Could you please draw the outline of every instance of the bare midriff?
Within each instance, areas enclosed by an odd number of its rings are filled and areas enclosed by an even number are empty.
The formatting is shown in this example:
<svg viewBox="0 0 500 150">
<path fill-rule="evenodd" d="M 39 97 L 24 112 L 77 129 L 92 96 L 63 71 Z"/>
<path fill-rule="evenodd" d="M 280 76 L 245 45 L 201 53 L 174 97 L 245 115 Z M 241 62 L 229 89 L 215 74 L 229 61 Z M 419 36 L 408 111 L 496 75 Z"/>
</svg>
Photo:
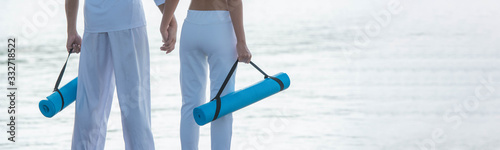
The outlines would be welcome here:
<svg viewBox="0 0 500 150">
<path fill-rule="evenodd" d="M 227 0 L 192 0 L 189 9 L 192 10 L 228 10 Z"/>
</svg>

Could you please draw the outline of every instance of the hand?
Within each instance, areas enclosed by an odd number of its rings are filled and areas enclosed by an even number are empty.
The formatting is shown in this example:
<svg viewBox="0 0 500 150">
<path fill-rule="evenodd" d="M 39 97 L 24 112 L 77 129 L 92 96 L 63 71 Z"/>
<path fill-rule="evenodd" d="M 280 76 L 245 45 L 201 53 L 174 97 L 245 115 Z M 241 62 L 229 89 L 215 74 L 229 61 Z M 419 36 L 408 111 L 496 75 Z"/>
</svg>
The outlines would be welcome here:
<svg viewBox="0 0 500 150">
<path fill-rule="evenodd" d="M 246 43 L 238 42 L 236 46 L 237 51 L 238 55 L 238 59 L 240 63 L 241 62 L 250 63 L 252 55 L 247 47 Z"/>
<path fill-rule="evenodd" d="M 162 39 L 163 45 L 159 48 L 163 51 L 166 51 L 166 55 L 167 54 L 174 50 L 176 41 L 177 29 L 177 25 L 176 23 L 172 23 L 172 24 L 168 26 L 166 30 L 165 29 L 161 29 Z"/>
<path fill-rule="evenodd" d="M 75 31 L 76 32 L 72 32 L 68 33 L 68 36 L 66 46 L 68 52 L 72 49 L 73 49 L 72 53 L 79 53 L 81 49 L 81 46 L 82 40 L 79 34 Z"/>
</svg>

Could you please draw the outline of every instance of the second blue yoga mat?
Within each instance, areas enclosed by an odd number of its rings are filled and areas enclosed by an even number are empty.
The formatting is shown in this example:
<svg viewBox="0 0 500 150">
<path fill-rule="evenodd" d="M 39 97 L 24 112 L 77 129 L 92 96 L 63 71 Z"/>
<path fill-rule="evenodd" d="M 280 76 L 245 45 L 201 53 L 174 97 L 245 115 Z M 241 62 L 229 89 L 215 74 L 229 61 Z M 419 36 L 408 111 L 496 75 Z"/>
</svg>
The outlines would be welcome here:
<svg viewBox="0 0 500 150">
<path fill-rule="evenodd" d="M 235 111 L 245 107 L 265 98 L 274 94 L 280 92 L 280 87 L 279 83 L 274 80 L 270 78 L 266 78 L 266 79 L 251 86 L 228 94 L 222 97 L 221 98 L 221 105 L 220 112 L 218 118 Z M 195 120 L 198 125 L 204 125 L 212 121 L 215 114 L 216 108 L 216 101 L 214 100 L 198 107 L 193 110 L 193 115 Z M 286 73 L 280 73 L 273 76 L 282 81 L 284 86 L 283 90 L 287 89 L 290 85 L 290 79 Z"/>
</svg>

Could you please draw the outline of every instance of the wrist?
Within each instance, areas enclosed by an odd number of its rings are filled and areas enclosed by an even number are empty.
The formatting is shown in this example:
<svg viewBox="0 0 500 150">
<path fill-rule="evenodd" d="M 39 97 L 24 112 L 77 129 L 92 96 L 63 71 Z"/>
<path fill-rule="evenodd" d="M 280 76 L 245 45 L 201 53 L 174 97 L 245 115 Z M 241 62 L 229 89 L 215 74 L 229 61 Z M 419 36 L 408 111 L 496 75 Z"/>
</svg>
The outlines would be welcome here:
<svg viewBox="0 0 500 150">
<path fill-rule="evenodd" d="M 246 46 L 246 40 L 237 40 L 237 44 L 245 44 Z"/>
<path fill-rule="evenodd" d="M 177 22 L 175 18 L 176 17 L 173 17 L 170 22 L 169 26 L 176 27 L 177 27 Z"/>
<path fill-rule="evenodd" d="M 160 23 L 160 29 L 165 29 L 166 30 L 170 25 L 171 23 L 172 25 L 171 21 L 167 21 L 166 19 L 162 18 L 162 21 Z"/>
<path fill-rule="evenodd" d="M 78 34 L 77 30 L 75 29 L 68 29 L 67 32 L 68 36 L 71 35 Z"/>
<path fill-rule="evenodd" d="M 76 26 L 75 24 L 68 24 L 67 29 L 67 31 L 68 35 L 72 34 L 77 33 Z"/>
</svg>

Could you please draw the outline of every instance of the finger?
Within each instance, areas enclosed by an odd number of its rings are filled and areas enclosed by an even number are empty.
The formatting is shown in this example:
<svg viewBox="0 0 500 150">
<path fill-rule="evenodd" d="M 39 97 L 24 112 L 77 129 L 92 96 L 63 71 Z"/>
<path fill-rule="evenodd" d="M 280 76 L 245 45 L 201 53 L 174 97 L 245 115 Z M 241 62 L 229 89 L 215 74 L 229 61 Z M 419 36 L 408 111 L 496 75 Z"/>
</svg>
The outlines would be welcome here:
<svg viewBox="0 0 500 150">
<path fill-rule="evenodd" d="M 167 44 L 165 44 L 161 47 L 164 48 L 162 50 L 166 51 L 167 49 L 168 51 L 169 47 Z"/>
<path fill-rule="evenodd" d="M 79 52 L 79 48 L 78 44 L 74 44 L 73 46 L 73 50 L 72 53 L 78 53 Z"/>
<path fill-rule="evenodd" d="M 165 48 L 166 51 L 168 51 L 172 49 L 172 46 L 168 45 L 166 45 Z"/>
<path fill-rule="evenodd" d="M 175 45 L 172 45 L 171 50 L 172 52 L 175 48 Z"/>
<path fill-rule="evenodd" d="M 165 50 L 167 55 L 169 53 L 172 51 L 172 50 L 170 47 Z"/>
<path fill-rule="evenodd" d="M 72 52 L 75 53 L 79 53 L 79 48 L 78 44 L 74 44 L 74 47 Z"/>
<path fill-rule="evenodd" d="M 68 37 L 66 45 L 67 50 L 69 51 L 71 49 L 73 42 L 72 38 L 70 37 Z"/>
<path fill-rule="evenodd" d="M 168 54 L 174 50 L 172 49 L 170 49 L 165 53 Z"/>
<path fill-rule="evenodd" d="M 72 47 L 72 44 L 68 42 L 66 46 L 68 53 Z"/>
<path fill-rule="evenodd" d="M 243 55 L 238 57 L 239 62 L 249 63 L 250 61 L 250 57 L 249 59 L 248 55 Z"/>
<path fill-rule="evenodd" d="M 167 51 L 169 49 L 167 45 L 165 44 L 163 44 L 160 48 L 160 50 L 165 51 Z"/>
<path fill-rule="evenodd" d="M 249 54 L 247 61 L 246 62 L 247 64 L 251 62 L 251 60 L 252 56 L 250 55 Z"/>
<path fill-rule="evenodd" d="M 75 44 L 70 45 L 73 47 L 71 47 L 72 51 L 71 50 L 72 53 L 76 51 L 77 47 L 77 45 Z"/>
<path fill-rule="evenodd" d="M 243 57 L 242 56 L 238 56 L 238 62 L 244 62 L 245 61 Z"/>
<path fill-rule="evenodd" d="M 173 51 L 174 47 L 169 47 L 167 50 L 167 54 Z"/>
<path fill-rule="evenodd" d="M 77 54 L 81 52 L 81 45 L 77 45 L 76 54 L 77 52 Z"/>
<path fill-rule="evenodd" d="M 171 51 L 174 49 L 174 44 L 171 44 L 167 46 L 168 50 Z"/>
<path fill-rule="evenodd" d="M 166 43 L 165 46 L 167 50 L 173 50 L 174 44 L 175 43 Z"/>
<path fill-rule="evenodd" d="M 170 47 L 172 45 L 173 41 L 173 39 L 171 38 L 167 40 L 168 41 L 163 43 L 168 47 Z"/>
<path fill-rule="evenodd" d="M 71 46 L 71 50 L 70 48 L 71 53 L 75 53 L 77 50 L 77 46 L 74 42 Z"/>
</svg>

